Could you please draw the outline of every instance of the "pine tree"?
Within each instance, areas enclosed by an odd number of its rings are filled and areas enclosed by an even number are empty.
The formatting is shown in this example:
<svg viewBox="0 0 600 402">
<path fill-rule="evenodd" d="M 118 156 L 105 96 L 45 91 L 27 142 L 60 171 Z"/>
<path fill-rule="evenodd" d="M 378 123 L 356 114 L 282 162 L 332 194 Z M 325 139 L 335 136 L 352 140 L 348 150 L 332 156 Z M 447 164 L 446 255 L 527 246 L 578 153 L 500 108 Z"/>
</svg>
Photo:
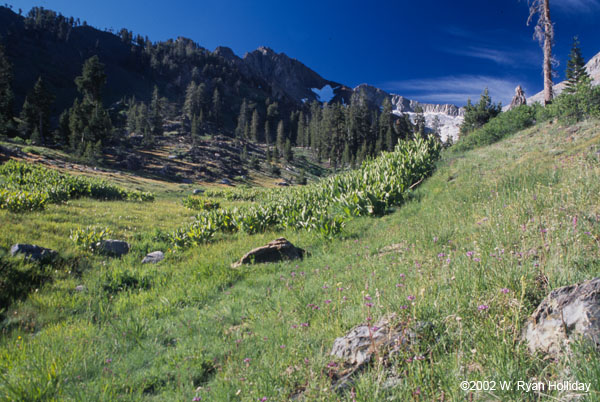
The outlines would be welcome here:
<svg viewBox="0 0 600 402">
<path fill-rule="evenodd" d="M 260 124 L 260 118 L 257 110 L 255 108 L 252 115 L 252 119 L 250 129 L 250 134 L 252 139 L 256 142 L 260 142 L 260 134 L 259 130 Z"/>
<path fill-rule="evenodd" d="M 416 106 L 414 110 L 415 112 L 415 119 L 414 123 L 415 127 L 415 134 L 419 134 L 423 135 L 425 132 L 425 128 L 426 120 L 425 120 L 423 108 L 420 106 Z"/>
<path fill-rule="evenodd" d="M 469 98 L 465 109 L 464 120 L 460 128 L 460 135 L 464 136 L 487 123 L 491 119 L 499 114 L 502 108 L 500 103 L 496 104 L 493 104 L 487 88 L 483 92 L 478 103 L 473 106 Z"/>
<path fill-rule="evenodd" d="M 565 89 L 565 92 L 571 94 L 577 92 L 578 87 L 583 84 L 584 85 L 590 83 L 590 78 L 585 68 L 585 61 L 581 53 L 580 44 L 578 38 L 574 36 L 572 46 L 567 65 L 566 75 L 567 81 Z"/>
<path fill-rule="evenodd" d="M 152 138 L 150 143 L 153 143 L 155 137 L 163 136 L 163 109 L 157 86 L 155 86 L 152 97 L 150 108 L 150 122 Z"/>
<path fill-rule="evenodd" d="M 212 104 L 212 114 L 213 120 L 217 126 L 218 127 L 222 126 L 221 125 L 221 121 L 222 105 L 221 96 L 219 91 L 216 87 L 213 93 Z"/>
<path fill-rule="evenodd" d="M 76 77 L 75 82 L 80 92 L 83 96 L 82 100 L 75 99 L 73 106 L 69 112 L 69 127 L 71 143 L 71 149 L 80 155 L 101 152 L 102 142 L 110 138 L 112 131 L 112 124 L 108 112 L 102 107 L 101 91 L 105 81 L 106 77 L 103 64 L 100 63 L 97 56 L 93 56 L 84 63 L 81 76 Z M 97 161 L 101 158 L 95 158 Z"/>
<path fill-rule="evenodd" d="M 41 77 L 39 77 L 32 91 L 27 96 L 24 103 L 20 117 L 21 121 L 19 128 L 24 137 L 34 139 L 38 142 L 44 144 L 50 129 L 50 107 L 55 97 L 47 90 Z"/>
<path fill-rule="evenodd" d="M 12 67 L 5 54 L 4 48 L 0 43 L 0 134 L 6 134 L 11 127 L 13 114 L 13 102 L 14 96 L 11 87 L 11 83 L 13 78 L 12 71 Z"/>
<path fill-rule="evenodd" d="M 240 107 L 237 124 L 235 131 L 235 135 L 237 138 L 241 138 L 245 137 L 244 132 L 247 125 L 247 119 L 248 119 L 247 115 L 248 111 L 247 102 L 245 98 L 244 98 Z"/>
<path fill-rule="evenodd" d="M 276 145 L 280 153 L 283 153 L 284 143 L 285 145 L 285 140 L 284 125 L 282 120 L 280 120 L 277 126 Z"/>
<path fill-rule="evenodd" d="M 79 91 L 84 97 L 92 102 L 97 103 L 101 102 L 101 92 L 106 80 L 106 75 L 104 71 L 104 64 L 100 63 L 98 56 L 93 56 L 88 59 L 84 63 L 81 76 L 76 77 L 75 82 Z"/>
<path fill-rule="evenodd" d="M 289 162 L 293 160 L 293 152 L 291 143 L 290 139 L 286 139 L 285 142 L 283 150 L 283 157 L 285 161 Z"/>
</svg>

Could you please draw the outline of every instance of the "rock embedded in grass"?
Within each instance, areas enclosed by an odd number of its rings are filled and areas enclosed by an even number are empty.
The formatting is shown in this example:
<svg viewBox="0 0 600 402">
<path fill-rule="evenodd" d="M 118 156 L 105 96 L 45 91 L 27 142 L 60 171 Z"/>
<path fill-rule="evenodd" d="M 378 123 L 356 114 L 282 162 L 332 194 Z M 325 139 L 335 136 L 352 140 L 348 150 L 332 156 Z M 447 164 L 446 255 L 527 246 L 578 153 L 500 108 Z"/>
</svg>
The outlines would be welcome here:
<svg viewBox="0 0 600 402">
<path fill-rule="evenodd" d="M 164 258 L 164 253 L 161 251 L 155 251 L 146 255 L 142 261 L 142 264 L 150 263 L 155 264 L 163 260 Z"/>
<path fill-rule="evenodd" d="M 40 246 L 28 244 L 19 244 L 19 243 L 12 246 L 10 251 L 12 256 L 19 254 L 23 254 L 25 258 L 33 261 L 44 262 L 50 262 L 55 259 L 58 255 L 57 251 L 46 248 Z"/>
<path fill-rule="evenodd" d="M 119 257 L 128 253 L 130 248 L 130 244 L 124 241 L 118 240 L 106 239 L 108 240 L 103 240 L 97 244 L 97 249 L 99 253 L 107 255 Z"/>
<path fill-rule="evenodd" d="M 598 347 L 600 343 L 600 277 L 577 284 L 558 288 L 551 292 L 541 303 L 529 319 L 523 333 L 523 337 L 527 341 L 530 352 L 542 351 L 551 354 L 557 354 L 563 351 L 568 351 L 569 342 L 581 338 L 590 340 Z"/>
<path fill-rule="evenodd" d="M 278 238 L 264 246 L 253 249 L 247 253 L 236 263 L 232 264 L 232 268 L 235 268 L 245 264 L 260 263 L 276 262 L 284 260 L 289 260 L 302 259 L 305 252 L 306 251 L 295 246 L 285 238 Z"/>
<path fill-rule="evenodd" d="M 406 323 L 400 321 L 395 313 L 380 319 L 377 323 L 368 325 L 362 324 L 351 329 L 345 336 L 335 339 L 330 355 L 342 361 L 331 373 L 334 389 L 344 388 L 350 385 L 352 376 L 367 365 L 371 360 L 374 354 L 384 361 L 389 359 L 392 354 L 399 352 L 401 347 L 408 347 L 408 345 L 416 342 L 418 336 L 417 332 L 430 325 L 425 323 L 418 323 L 414 329 L 407 327 Z"/>
</svg>

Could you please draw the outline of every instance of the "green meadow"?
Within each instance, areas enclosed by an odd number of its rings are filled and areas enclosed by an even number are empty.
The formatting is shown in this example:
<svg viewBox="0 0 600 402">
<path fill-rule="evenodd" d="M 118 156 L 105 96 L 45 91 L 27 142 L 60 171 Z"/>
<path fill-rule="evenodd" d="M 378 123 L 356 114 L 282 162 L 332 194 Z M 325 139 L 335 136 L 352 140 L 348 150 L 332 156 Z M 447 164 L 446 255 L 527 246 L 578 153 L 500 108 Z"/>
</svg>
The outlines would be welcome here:
<svg viewBox="0 0 600 402">
<path fill-rule="evenodd" d="M 404 202 L 380 217 L 361 216 L 347 221 L 341 233 L 330 239 L 313 230 L 271 230 L 257 234 L 217 232 L 210 242 L 173 251 L 167 235 L 193 221 L 196 213 L 181 202 L 191 193 L 192 186 L 120 181 L 119 185 L 127 189 L 154 192 L 155 201 L 102 200 L 85 197 L 47 204 L 43 210 L 21 213 L 0 210 L 0 285 L 3 303 L 0 342 L 0 400 L 179 401 L 283 401 L 293 399 L 309 401 L 349 401 L 562 400 L 569 396 L 554 390 L 539 394 L 510 390 L 464 392 L 460 381 L 579 381 L 593 384 L 582 400 L 600 400 L 600 354 L 581 345 L 574 354 L 555 359 L 529 353 L 520 333 L 529 315 L 552 289 L 599 276 L 600 265 L 600 121 L 591 120 L 569 125 L 553 121 L 539 124 L 492 144 L 465 151 L 445 149 L 432 175 L 405 195 Z M 395 312 L 408 328 L 424 327 L 417 340 L 388 359 L 376 359 L 343 390 L 333 390 L 331 384 L 340 363 L 329 355 L 334 340 L 361 323 L 374 322 Z M 308 252 L 303 260 L 230 268 L 246 251 L 282 236 Z M 104 257 L 77 246 L 70 238 L 72 230 L 89 226 L 111 229 L 111 237 L 131 243 L 131 252 L 121 258 Z M 52 264 L 40 265 L 9 255 L 10 246 L 21 241 L 57 250 L 61 256 Z M 158 264 L 141 264 L 142 257 L 154 250 L 164 250 L 166 258 Z M 250 201 L 229 199 L 217 191 L 212 200 L 231 207 L 249 205 Z"/>
</svg>

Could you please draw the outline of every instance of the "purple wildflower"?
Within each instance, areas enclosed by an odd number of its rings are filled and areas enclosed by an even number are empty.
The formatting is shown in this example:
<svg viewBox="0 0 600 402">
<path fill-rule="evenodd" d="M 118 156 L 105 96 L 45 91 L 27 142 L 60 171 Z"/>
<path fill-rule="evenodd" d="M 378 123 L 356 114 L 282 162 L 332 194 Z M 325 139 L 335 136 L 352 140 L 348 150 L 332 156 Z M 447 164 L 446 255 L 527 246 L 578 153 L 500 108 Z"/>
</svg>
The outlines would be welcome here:
<svg viewBox="0 0 600 402">
<path fill-rule="evenodd" d="M 410 302 L 411 301 L 415 300 L 415 296 L 414 295 L 411 295 L 407 296 L 407 298 Z"/>
<path fill-rule="evenodd" d="M 488 305 L 479 305 L 478 308 L 479 311 L 484 311 L 490 308 L 489 307 Z"/>
</svg>

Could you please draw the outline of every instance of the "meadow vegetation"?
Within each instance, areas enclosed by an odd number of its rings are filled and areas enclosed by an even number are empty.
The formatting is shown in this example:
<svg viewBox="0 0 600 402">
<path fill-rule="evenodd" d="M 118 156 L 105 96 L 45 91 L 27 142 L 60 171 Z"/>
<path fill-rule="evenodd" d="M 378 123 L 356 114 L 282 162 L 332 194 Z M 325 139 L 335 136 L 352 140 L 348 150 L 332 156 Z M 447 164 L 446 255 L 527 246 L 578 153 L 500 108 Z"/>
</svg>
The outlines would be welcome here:
<svg viewBox="0 0 600 402">
<path fill-rule="evenodd" d="M 5 400 L 249 400 L 378 400 L 549 399 L 566 397 L 554 390 L 545 396 L 525 395 L 517 390 L 467 394 L 458 387 L 461 380 L 575 380 L 593 383 L 587 401 L 599 399 L 600 354 L 582 344 L 574 355 L 556 359 L 530 354 L 521 339 L 523 324 L 543 297 L 552 289 L 598 276 L 600 245 L 600 123 L 594 119 L 570 123 L 555 117 L 519 132 L 520 125 L 468 147 L 442 152 L 435 173 L 416 188 L 408 188 L 429 172 L 419 163 L 401 179 L 401 191 L 374 185 L 381 180 L 397 180 L 380 175 L 389 167 L 348 173 L 300 190 L 260 190 L 251 200 L 205 191 L 204 198 L 225 205 L 227 211 L 265 207 L 272 199 L 293 204 L 299 194 L 310 194 L 318 188 L 328 203 L 325 210 L 346 212 L 344 231 L 332 237 L 316 231 L 296 230 L 294 225 L 272 224 L 261 230 L 215 230 L 210 242 L 197 242 L 174 250 L 171 234 L 188 225 L 206 229 L 195 212 L 182 205 L 182 192 L 158 193 L 153 203 L 133 203 L 120 200 L 73 199 L 25 214 L 0 209 L 0 238 L 2 280 L 0 290 L 19 289 L 3 299 L 0 345 L 0 399 Z M 334 339 L 358 324 L 374 322 L 393 312 L 410 328 L 427 323 L 417 340 L 383 364 L 376 361 L 356 376 L 350 387 L 335 392 L 330 385 L 340 363 L 328 355 Z M 246 266 L 233 270 L 229 265 L 250 249 L 282 236 L 310 253 L 301 261 Z M 87 226 L 110 229 L 113 237 L 131 241 L 132 251 L 122 258 L 106 258 L 74 243 L 68 236 Z M 52 265 L 39 265 L 9 256 L 6 250 L 15 242 L 30 242 L 61 251 L 59 260 Z M 141 265 L 141 260 L 148 251 L 172 250 L 158 265 Z M 343 204 L 361 192 L 377 194 L 377 203 Z M 373 189 L 345 187 L 354 182 L 373 184 Z M 526 120 L 530 109 L 511 111 Z M 388 155 L 365 166 L 387 163 Z"/>
</svg>

